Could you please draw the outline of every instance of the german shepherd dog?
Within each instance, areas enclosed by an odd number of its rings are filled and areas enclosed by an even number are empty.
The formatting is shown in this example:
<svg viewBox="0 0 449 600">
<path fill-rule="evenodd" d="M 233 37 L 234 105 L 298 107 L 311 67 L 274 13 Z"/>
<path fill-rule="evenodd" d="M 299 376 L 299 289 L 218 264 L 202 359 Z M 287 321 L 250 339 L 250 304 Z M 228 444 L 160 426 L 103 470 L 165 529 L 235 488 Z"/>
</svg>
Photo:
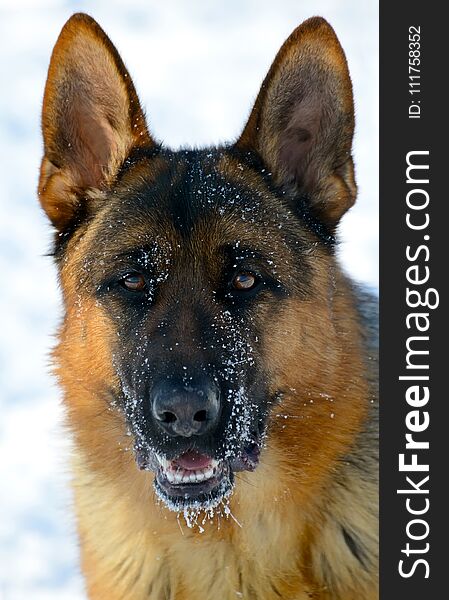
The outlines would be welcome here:
<svg viewBox="0 0 449 600">
<path fill-rule="evenodd" d="M 52 54 L 43 104 L 44 155 L 39 180 L 39 199 L 57 233 L 54 250 L 66 309 L 54 355 L 55 372 L 64 391 L 67 425 L 74 439 L 73 482 L 83 570 L 89 598 L 97 600 L 273 600 L 369 600 L 377 597 L 377 481 L 375 303 L 353 285 L 339 267 L 334 253 L 337 222 L 355 200 L 356 189 L 351 151 L 354 122 L 352 89 L 345 56 L 332 28 L 323 18 L 310 18 L 296 29 L 281 48 L 264 81 L 249 118 L 238 141 L 220 147 L 171 151 L 152 138 L 133 84 L 119 54 L 99 25 L 86 14 L 76 14 L 65 24 Z"/>
</svg>

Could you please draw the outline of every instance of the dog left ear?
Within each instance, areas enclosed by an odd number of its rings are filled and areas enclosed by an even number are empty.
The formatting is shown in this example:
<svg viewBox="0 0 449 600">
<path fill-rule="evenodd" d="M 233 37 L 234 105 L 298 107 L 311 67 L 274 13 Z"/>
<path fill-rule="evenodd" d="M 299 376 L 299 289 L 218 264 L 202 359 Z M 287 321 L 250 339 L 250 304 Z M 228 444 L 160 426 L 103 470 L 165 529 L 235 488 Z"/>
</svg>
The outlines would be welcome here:
<svg viewBox="0 0 449 600">
<path fill-rule="evenodd" d="M 63 231 L 74 218 L 92 190 L 105 189 L 112 183 L 122 164 L 134 147 L 153 146 L 133 83 L 116 49 L 99 25 L 88 15 L 80 13 L 72 16 L 63 27 L 52 54 L 45 90 L 42 114 L 42 127 L 44 142 L 44 156 L 42 160 L 38 192 L 42 206 L 58 231 Z"/>
<path fill-rule="evenodd" d="M 297 190 L 309 198 L 310 207 L 319 219 L 332 229 L 355 200 L 356 188 L 351 150 L 354 125 L 354 116 L 352 88 L 345 55 L 331 26 L 323 18 L 315 17 L 306 21 L 293 32 L 281 48 L 264 81 L 250 117 L 235 147 L 241 151 L 256 151 L 262 158 L 278 184 L 295 186 Z"/>
</svg>

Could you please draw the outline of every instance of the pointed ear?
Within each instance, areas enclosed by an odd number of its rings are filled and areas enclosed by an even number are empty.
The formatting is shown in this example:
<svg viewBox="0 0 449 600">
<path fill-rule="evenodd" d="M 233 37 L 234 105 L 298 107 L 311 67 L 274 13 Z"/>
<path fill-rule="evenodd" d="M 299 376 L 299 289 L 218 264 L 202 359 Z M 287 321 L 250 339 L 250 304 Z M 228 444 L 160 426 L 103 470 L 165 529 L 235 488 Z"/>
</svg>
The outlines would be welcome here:
<svg viewBox="0 0 449 600">
<path fill-rule="evenodd" d="M 61 232 L 71 222 L 83 200 L 92 189 L 105 189 L 114 179 L 122 163 L 134 147 L 150 146 L 154 144 L 149 134 L 133 83 L 117 51 L 99 25 L 86 14 L 75 14 L 67 22 L 61 32 L 52 54 L 45 90 L 42 117 L 42 126 L 44 142 L 44 155 L 41 166 L 38 192 L 42 206 L 55 227 Z"/>
<path fill-rule="evenodd" d="M 294 185 L 296 189 L 309 198 L 310 207 L 317 217 L 331 228 L 335 226 L 342 215 L 355 201 L 356 189 L 351 151 L 354 123 L 352 88 L 345 55 L 331 26 L 323 18 L 315 17 L 306 21 L 293 32 L 281 48 L 264 81 L 250 117 L 236 146 L 240 151 L 256 151 L 262 158 L 279 185 Z"/>
</svg>

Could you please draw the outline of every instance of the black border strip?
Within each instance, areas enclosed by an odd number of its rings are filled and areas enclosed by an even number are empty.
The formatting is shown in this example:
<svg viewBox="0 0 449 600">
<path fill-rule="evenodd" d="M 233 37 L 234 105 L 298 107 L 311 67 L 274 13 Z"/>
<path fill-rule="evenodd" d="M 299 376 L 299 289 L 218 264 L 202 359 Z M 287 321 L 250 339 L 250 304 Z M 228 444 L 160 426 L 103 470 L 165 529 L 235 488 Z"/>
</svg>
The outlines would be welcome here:
<svg viewBox="0 0 449 600">
<path fill-rule="evenodd" d="M 446 338 L 449 332 L 445 308 L 446 249 L 445 245 L 448 197 L 444 179 L 448 168 L 444 165 L 447 151 L 443 146 L 447 127 L 446 58 L 447 23 L 441 4 L 411 0 L 405 4 L 382 1 L 380 5 L 380 315 L 381 480 L 380 501 L 381 599 L 421 600 L 448 596 L 446 578 L 449 571 L 445 541 L 449 528 L 447 524 L 449 434 L 448 395 L 444 379 L 447 359 Z M 411 463 L 414 451 L 406 450 L 407 414 L 414 410 L 419 410 L 419 423 L 425 422 L 427 412 L 431 423 L 421 432 L 413 433 L 414 439 L 429 443 L 429 449 L 416 450 L 417 462 L 429 465 L 429 472 L 400 472 L 398 455 L 405 453 L 405 462 Z M 428 365 L 429 369 L 406 369 L 407 339 L 417 334 L 414 317 L 406 323 L 407 315 L 416 312 L 428 313 L 429 329 L 420 334 L 430 339 L 411 342 L 430 353 L 413 357 L 413 362 Z M 407 194 L 412 188 L 425 190 L 429 195 L 429 207 L 412 213 L 414 218 L 424 218 L 426 211 L 430 219 L 427 229 L 417 231 L 406 226 Z M 420 27 L 420 92 L 411 95 L 409 73 L 409 27 Z M 406 287 L 422 290 L 433 288 L 439 292 L 439 307 L 434 309 L 423 307 L 415 309 L 407 306 Z M 412 151 L 429 151 L 428 155 L 408 156 L 413 161 L 429 164 L 428 183 L 406 183 L 407 154 Z M 406 401 L 406 391 L 412 385 L 418 385 L 422 395 L 424 384 L 429 388 L 429 401 L 421 407 L 413 407 Z M 425 274 L 425 266 L 429 267 L 429 282 L 414 286 L 407 281 L 407 268 L 418 264 L 418 271 L 409 271 L 409 277 Z M 430 476 L 419 488 L 429 493 L 397 493 L 398 489 L 413 489 L 405 477 L 408 476 L 418 485 L 425 477 Z M 409 106 L 413 99 L 420 108 L 420 118 L 409 118 Z M 415 518 L 428 523 L 429 533 L 421 540 L 412 540 L 407 534 L 423 536 L 427 527 L 422 523 L 409 524 Z M 407 259 L 406 248 L 410 246 L 409 255 L 413 256 L 421 244 L 430 251 L 421 250 L 415 262 Z M 429 376 L 429 380 L 398 380 L 404 376 Z M 421 515 L 412 515 L 407 508 L 407 497 L 409 509 L 417 510 L 430 509 Z M 411 195 L 411 200 L 426 199 L 424 192 Z M 401 559 L 403 572 L 411 576 L 401 576 L 399 570 Z M 414 172 L 416 176 L 425 170 Z"/>
</svg>

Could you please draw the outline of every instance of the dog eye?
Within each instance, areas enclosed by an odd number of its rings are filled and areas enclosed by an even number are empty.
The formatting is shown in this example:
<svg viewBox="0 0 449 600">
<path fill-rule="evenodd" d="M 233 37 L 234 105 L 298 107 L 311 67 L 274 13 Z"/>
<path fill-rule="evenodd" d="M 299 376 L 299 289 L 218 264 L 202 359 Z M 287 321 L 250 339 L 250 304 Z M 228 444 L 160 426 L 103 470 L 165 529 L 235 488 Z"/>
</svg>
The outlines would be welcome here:
<svg viewBox="0 0 449 600">
<path fill-rule="evenodd" d="M 139 273 L 130 273 L 121 279 L 120 283 L 129 291 L 138 292 L 142 291 L 146 289 L 146 283 L 145 279 L 143 275 Z"/>
<path fill-rule="evenodd" d="M 232 281 L 232 286 L 235 290 L 242 291 L 249 291 L 255 288 L 259 282 L 259 278 L 254 274 L 250 272 L 242 271 L 235 275 Z"/>
</svg>

